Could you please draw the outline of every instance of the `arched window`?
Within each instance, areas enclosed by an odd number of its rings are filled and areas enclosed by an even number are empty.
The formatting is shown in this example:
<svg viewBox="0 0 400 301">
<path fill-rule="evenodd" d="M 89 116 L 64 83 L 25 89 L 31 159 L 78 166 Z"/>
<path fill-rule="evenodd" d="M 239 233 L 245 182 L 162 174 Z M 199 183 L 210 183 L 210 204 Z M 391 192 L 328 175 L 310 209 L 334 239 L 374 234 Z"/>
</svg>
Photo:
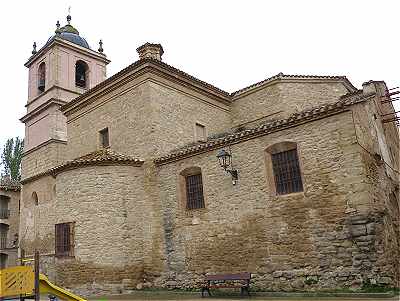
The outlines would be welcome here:
<svg viewBox="0 0 400 301">
<path fill-rule="evenodd" d="M 35 206 L 38 206 L 38 197 L 36 192 L 33 192 L 32 195 L 32 200 Z"/>
<path fill-rule="evenodd" d="M 275 194 L 280 195 L 288 194 L 303 191 L 303 183 L 297 147 L 297 144 L 293 142 L 282 142 L 273 145 L 267 148 L 266 151 L 267 173 L 270 179 L 270 188 Z"/>
<path fill-rule="evenodd" d="M 189 210 L 205 208 L 204 196 L 203 191 L 203 185 L 201 169 L 200 167 L 191 167 L 187 168 L 180 173 L 180 178 L 181 194 L 183 198 L 187 210 Z"/>
<path fill-rule="evenodd" d="M 46 67 L 45 62 L 41 62 L 38 68 L 38 87 L 39 93 L 41 93 L 45 91 L 46 72 Z"/>
<path fill-rule="evenodd" d="M 75 69 L 75 83 L 77 87 L 86 88 L 87 88 L 88 82 L 88 73 L 89 69 L 87 64 L 83 61 L 79 60 L 76 62 Z"/>
</svg>

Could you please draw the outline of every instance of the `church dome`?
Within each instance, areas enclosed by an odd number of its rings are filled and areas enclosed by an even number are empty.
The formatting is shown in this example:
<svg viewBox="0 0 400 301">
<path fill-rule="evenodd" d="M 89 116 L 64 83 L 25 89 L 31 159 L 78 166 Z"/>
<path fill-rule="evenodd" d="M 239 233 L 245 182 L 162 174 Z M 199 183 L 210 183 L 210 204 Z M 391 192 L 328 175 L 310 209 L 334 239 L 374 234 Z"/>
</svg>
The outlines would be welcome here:
<svg viewBox="0 0 400 301">
<path fill-rule="evenodd" d="M 90 47 L 88 43 L 84 38 L 79 35 L 79 31 L 70 24 L 71 18 L 70 14 L 69 16 L 68 14 L 67 19 L 68 24 L 60 28 L 60 24 L 58 22 L 57 24 L 56 35 L 50 37 L 47 43 L 51 42 L 55 37 L 58 37 L 78 45 L 85 48 L 90 49 Z"/>
</svg>

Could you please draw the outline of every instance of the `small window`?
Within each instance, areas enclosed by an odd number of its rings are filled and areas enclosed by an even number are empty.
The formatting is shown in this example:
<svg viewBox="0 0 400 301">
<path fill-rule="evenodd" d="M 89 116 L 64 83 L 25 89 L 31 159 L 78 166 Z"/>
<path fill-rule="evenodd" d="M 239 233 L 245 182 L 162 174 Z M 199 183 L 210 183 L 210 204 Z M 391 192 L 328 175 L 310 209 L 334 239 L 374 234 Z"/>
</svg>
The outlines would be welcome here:
<svg viewBox="0 0 400 301">
<path fill-rule="evenodd" d="M 187 202 L 186 206 L 189 210 L 193 209 L 197 209 L 204 208 L 204 199 L 203 192 L 202 175 L 200 174 L 196 174 L 194 175 L 189 175 L 185 177 L 186 183 L 186 198 Z"/>
<path fill-rule="evenodd" d="M 204 125 L 197 123 L 196 122 L 195 129 L 196 141 L 206 141 L 207 139 L 206 133 L 206 129 Z"/>
<path fill-rule="evenodd" d="M 74 223 L 61 223 L 55 225 L 55 252 L 56 256 L 73 256 L 74 246 L 73 241 L 74 243 Z"/>
<path fill-rule="evenodd" d="M 36 192 L 33 192 L 32 195 L 32 199 L 35 206 L 38 206 L 38 197 Z"/>
<path fill-rule="evenodd" d="M 89 71 L 88 65 L 84 62 L 80 60 L 76 62 L 75 69 L 75 83 L 77 87 L 83 88 L 87 88 L 88 76 L 88 69 Z"/>
<path fill-rule="evenodd" d="M 297 149 L 294 149 L 285 151 L 271 154 L 271 156 L 274 176 L 276 189 L 276 193 L 280 195 L 303 191 L 303 187 L 298 157 L 297 153 Z"/>
<path fill-rule="evenodd" d="M 108 128 L 106 128 L 104 129 L 99 132 L 100 134 L 100 143 L 103 148 L 105 148 L 109 147 L 110 143 L 109 145 L 109 133 Z"/>
<path fill-rule="evenodd" d="M 39 65 L 38 72 L 38 89 L 39 93 L 41 93 L 45 91 L 45 89 L 46 67 L 44 62 L 43 62 Z"/>
</svg>

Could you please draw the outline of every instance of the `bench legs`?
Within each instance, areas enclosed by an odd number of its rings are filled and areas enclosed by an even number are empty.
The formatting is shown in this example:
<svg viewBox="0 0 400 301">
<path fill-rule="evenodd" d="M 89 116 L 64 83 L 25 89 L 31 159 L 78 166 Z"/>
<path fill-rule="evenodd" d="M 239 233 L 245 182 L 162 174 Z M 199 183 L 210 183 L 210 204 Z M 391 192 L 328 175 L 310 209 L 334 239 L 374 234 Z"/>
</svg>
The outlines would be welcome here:
<svg viewBox="0 0 400 301">
<path fill-rule="evenodd" d="M 249 287 L 247 286 L 243 286 L 245 287 L 241 287 L 241 296 L 244 296 L 245 294 L 250 297 Z"/>
<path fill-rule="evenodd" d="M 202 298 L 205 297 L 204 293 L 207 292 L 208 296 L 212 296 L 211 295 L 210 291 L 208 287 L 202 287 L 201 292 L 201 296 Z"/>
</svg>

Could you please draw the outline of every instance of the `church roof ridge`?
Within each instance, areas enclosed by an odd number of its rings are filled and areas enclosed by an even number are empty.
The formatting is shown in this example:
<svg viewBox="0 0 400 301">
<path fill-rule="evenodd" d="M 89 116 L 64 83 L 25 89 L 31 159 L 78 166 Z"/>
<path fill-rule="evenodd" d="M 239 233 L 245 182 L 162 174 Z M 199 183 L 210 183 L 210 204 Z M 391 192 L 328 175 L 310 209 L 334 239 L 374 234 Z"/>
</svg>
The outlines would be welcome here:
<svg viewBox="0 0 400 301">
<path fill-rule="evenodd" d="M 143 58 L 145 59 L 140 59 L 129 65 L 115 74 L 93 87 L 63 106 L 61 111 L 65 112 L 83 99 L 103 88 L 118 78 L 135 69 L 147 63 L 152 63 L 166 69 L 179 75 L 200 85 L 204 88 L 209 89 L 217 93 L 227 101 L 232 103 L 232 98 L 266 83 L 276 80 L 294 79 L 303 80 L 340 80 L 346 83 L 350 92 L 357 91 L 357 88 L 350 82 L 346 76 L 334 75 L 305 75 L 287 74 L 279 73 L 266 79 L 231 93 L 230 93 L 197 78 L 179 69 L 159 60 L 151 58 Z M 147 45 L 162 45 L 158 44 L 146 43 L 138 48 L 138 49 Z"/>
<path fill-rule="evenodd" d="M 184 158 L 192 156 L 196 154 L 205 152 L 231 144 L 235 144 L 240 142 L 285 129 L 307 122 L 330 116 L 339 113 L 346 111 L 349 106 L 365 101 L 373 95 L 364 95 L 359 91 L 340 97 L 340 100 L 335 103 L 323 105 L 310 109 L 295 113 L 286 118 L 267 122 L 253 128 L 241 130 L 234 133 L 228 133 L 219 138 L 211 139 L 205 142 L 200 142 L 190 146 L 185 146 L 168 154 L 155 159 L 152 161 L 157 165 L 162 165 Z"/>
<path fill-rule="evenodd" d="M 296 79 L 301 80 L 313 79 L 316 80 L 342 80 L 346 82 L 348 84 L 352 91 L 357 90 L 357 88 L 350 82 L 346 76 L 336 75 L 310 75 L 298 74 L 300 75 L 294 74 L 285 74 L 281 72 L 277 74 L 261 81 L 255 83 L 243 88 L 236 91 L 230 94 L 232 97 L 237 96 L 254 88 L 261 86 L 266 83 L 271 82 L 275 80 Z"/>
<path fill-rule="evenodd" d="M 106 86 L 110 83 L 129 72 L 134 70 L 139 67 L 147 63 L 151 63 L 163 68 L 164 68 L 198 84 L 217 93 L 221 96 L 225 98 L 225 100 L 230 101 L 230 93 L 227 92 L 195 77 L 179 69 L 159 60 L 151 58 L 144 58 L 136 61 L 118 72 L 112 76 L 88 90 L 84 93 L 62 107 L 61 109 L 63 113 L 83 99 L 95 92 Z"/>
</svg>

